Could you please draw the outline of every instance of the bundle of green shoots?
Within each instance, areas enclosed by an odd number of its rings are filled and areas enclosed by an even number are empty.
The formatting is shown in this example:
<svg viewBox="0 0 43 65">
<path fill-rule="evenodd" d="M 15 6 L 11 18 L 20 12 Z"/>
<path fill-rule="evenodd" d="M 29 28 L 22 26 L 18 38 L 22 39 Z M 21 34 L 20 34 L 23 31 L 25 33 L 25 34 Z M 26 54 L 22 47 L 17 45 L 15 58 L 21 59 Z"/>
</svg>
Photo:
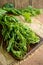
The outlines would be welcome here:
<svg viewBox="0 0 43 65">
<path fill-rule="evenodd" d="M 14 15 L 11 15 L 5 14 L 9 12 L 9 13 L 13 12 L 13 14 L 19 15 L 18 14 L 17 12 L 14 8 L 14 11 L 12 7 L 12 9 L 8 8 L 4 9 L 6 8 L 2 9 L 0 9 L 0 14 L 1 12 L 0 16 L 0 25 L 2 25 L 2 34 L 3 38 L 6 43 L 5 46 L 6 44 L 6 50 L 7 52 L 11 52 L 13 56 L 17 59 L 22 59 L 25 55 L 27 52 L 27 45 L 31 46 L 30 45 L 30 44 L 34 44 L 33 45 L 39 42 L 40 40 L 40 39 L 29 27 L 24 25 L 20 22 L 19 21 Z M 6 11 L 6 9 L 7 9 L 7 10 Z M 1 11 L 1 10 L 2 10 L 3 11 Z M 16 14 L 15 12 L 16 11 Z M 25 14 L 26 14 L 26 13 L 25 12 Z M 24 15 L 24 14 L 23 13 L 23 15 Z M 4 43 L 3 42 L 3 44 L 4 44 Z"/>
</svg>

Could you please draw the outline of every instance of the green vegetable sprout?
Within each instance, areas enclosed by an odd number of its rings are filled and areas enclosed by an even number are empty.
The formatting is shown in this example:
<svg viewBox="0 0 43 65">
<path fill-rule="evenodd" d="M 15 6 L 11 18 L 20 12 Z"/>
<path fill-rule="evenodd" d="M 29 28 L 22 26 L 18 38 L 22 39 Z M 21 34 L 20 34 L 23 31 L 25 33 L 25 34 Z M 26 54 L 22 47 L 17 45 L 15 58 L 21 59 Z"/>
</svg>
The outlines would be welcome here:
<svg viewBox="0 0 43 65">
<path fill-rule="evenodd" d="M 1 33 L 3 37 L 3 39 L 6 43 L 6 50 L 7 52 L 11 52 L 13 56 L 17 59 L 21 59 L 26 55 L 28 48 L 27 50 L 27 45 L 31 46 L 29 45 L 31 44 L 35 44 L 39 42 L 40 40 L 40 38 L 27 26 L 22 24 L 15 16 L 16 15 L 17 16 L 22 15 L 25 19 L 26 21 L 31 22 L 31 16 L 33 16 L 40 13 L 39 10 L 34 8 L 34 9 L 30 7 L 28 7 L 25 9 L 23 9 L 19 10 L 21 9 L 15 9 L 13 5 L 11 4 L 7 4 L 3 6 L 4 7 L 0 9 L 0 25 L 2 25 L 2 31 L 1 32 L 3 33 Z M 8 15 L 11 14 L 13 15 Z M 3 44 L 4 44 L 4 43 L 3 42 Z"/>
</svg>

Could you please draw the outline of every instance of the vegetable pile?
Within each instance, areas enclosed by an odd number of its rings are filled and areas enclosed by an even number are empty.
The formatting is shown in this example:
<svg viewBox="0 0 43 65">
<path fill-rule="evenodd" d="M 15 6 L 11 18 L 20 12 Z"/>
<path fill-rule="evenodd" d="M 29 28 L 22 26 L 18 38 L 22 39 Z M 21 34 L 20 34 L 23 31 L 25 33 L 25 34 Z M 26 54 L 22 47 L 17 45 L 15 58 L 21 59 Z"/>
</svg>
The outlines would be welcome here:
<svg viewBox="0 0 43 65">
<path fill-rule="evenodd" d="M 33 8 L 32 6 L 29 6 L 23 9 L 22 7 L 22 9 L 18 9 L 14 8 L 13 4 L 5 4 L 3 7 L 3 9 L 7 11 L 9 13 L 11 13 L 18 16 L 21 15 L 22 15 L 27 22 L 31 22 L 31 16 L 35 16 L 40 14 L 40 9 Z"/>
<path fill-rule="evenodd" d="M 20 13 L 21 11 L 20 10 L 17 10 L 15 8 L 13 8 L 10 6 L 11 8 L 8 7 L 8 8 L 7 7 L 4 7 L 2 9 L 0 9 L 0 12 L 1 14 L 0 14 L 0 25 L 2 25 L 2 35 L 4 40 L 7 43 L 5 45 L 6 45 L 6 50 L 7 52 L 11 52 L 13 56 L 17 59 L 22 59 L 27 52 L 27 45 L 29 45 L 30 46 L 30 44 L 33 44 L 33 45 L 39 42 L 40 41 L 40 38 L 29 27 L 22 24 L 20 21 L 15 17 L 15 13 L 16 15 L 22 15 L 22 14 Z M 27 18 L 28 18 L 26 13 L 28 12 L 25 12 Z M 10 13 L 12 13 L 12 15 L 9 15 Z M 7 13 L 7 14 L 6 14 Z M 9 13 L 9 14 L 8 14 Z M 24 15 L 24 14 L 23 15 Z M 32 15 L 32 14 L 31 14 Z M 4 43 L 3 44 L 4 44 Z"/>
</svg>

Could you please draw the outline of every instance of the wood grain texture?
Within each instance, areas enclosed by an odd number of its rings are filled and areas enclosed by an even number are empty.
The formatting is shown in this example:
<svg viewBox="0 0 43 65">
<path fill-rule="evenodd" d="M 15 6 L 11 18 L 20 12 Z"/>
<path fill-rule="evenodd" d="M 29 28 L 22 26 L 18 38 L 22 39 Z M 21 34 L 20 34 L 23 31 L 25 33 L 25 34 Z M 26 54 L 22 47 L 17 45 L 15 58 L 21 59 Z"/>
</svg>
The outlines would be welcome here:
<svg viewBox="0 0 43 65">
<path fill-rule="evenodd" d="M 43 0 L 0 0 L 0 7 L 4 5 L 6 3 L 11 3 L 15 4 L 15 8 L 23 8 L 28 6 L 31 5 L 36 8 L 43 8 Z"/>
<path fill-rule="evenodd" d="M 16 9 L 17 8 L 21 8 L 25 7 L 29 5 L 29 0 L 0 0 L 0 8 L 2 6 L 6 3 L 11 3 L 15 4 Z"/>
<path fill-rule="evenodd" d="M 15 7 L 18 8 L 23 8 L 29 5 L 29 0 L 15 0 Z"/>
<path fill-rule="evenodd" d="M 36 8 L 43 8 L 43 0 L 32 0 L 32 6 Z"/>
<path fill-rule="evenodd" d="M 0 52 L 0 65 L 7 65 L 6 59 L 5 59 L 4 55 Z"/>
</svg>

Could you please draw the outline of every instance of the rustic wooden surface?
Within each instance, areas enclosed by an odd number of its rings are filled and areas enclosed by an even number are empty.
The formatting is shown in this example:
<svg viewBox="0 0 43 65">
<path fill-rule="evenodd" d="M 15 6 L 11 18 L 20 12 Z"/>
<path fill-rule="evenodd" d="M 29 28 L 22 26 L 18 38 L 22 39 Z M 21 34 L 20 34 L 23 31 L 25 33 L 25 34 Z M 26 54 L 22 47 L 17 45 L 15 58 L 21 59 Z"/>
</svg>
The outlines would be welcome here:
<svg viewBox="0 0 43 65">
<path fill-rule="evenodd" d="M 18 8 L 23 8 L 29 5 L 29 0 L 15 0 L 15 7 Z"/>
<path fill-rule="evenodd" d="M 36 8 L 43 8 L 43 0 L 32 0 L 32 6 Z"/>
<path fill-rule="evenodd" d="M 6 3 L 13 3 L 14 4 L 16 8 L 21 8 L 25 7 L 29 5 L 29 0 L 0 0 L 0 7 L 1 7 Z"/>
<path fill-rule="evenodd" d="M 28 6 L 31 5 L 36 8 L 43 8 L 43 0 L 0 0 L 0 7 L 4 5 L 6 3 L 13 3 L 14 4 L 16 8 L 23 8 Z"/>
</svg>

